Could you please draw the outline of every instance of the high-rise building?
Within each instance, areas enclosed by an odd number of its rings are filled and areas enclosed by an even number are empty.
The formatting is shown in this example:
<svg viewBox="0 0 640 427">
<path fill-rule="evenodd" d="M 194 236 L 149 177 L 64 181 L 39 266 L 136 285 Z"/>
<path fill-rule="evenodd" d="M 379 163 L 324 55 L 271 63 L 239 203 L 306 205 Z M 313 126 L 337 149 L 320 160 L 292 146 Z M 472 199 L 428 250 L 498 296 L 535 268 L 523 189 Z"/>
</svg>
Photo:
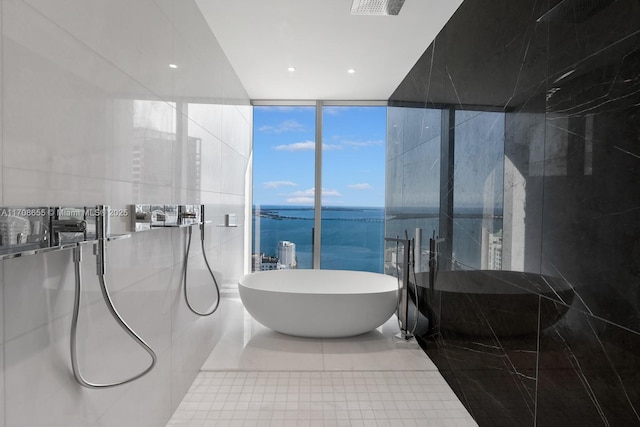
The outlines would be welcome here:
<svg viewBox="0 0 640 427">
<path fill-rule="evenodd" d="M 488 255 L 489 260 L 488 267 L 491 270 L 502 270 L 502 256 L 503 238 L 503 234 L 502 230 L 497 231 L 499 232 L 489 234 Z"/>
<path fill-rule="evenodd" d="M 261 260 L 260 271 L 265 271 L 274 270 L 278 268 L 278 258 L 276 257 L 271 256 L 267 256 L 263 254 Z"/>
<path fill-rule="evenodd" d="M 287 241 L 279 241 L 277 247 L 278 269 L 292 269 L 297 267 L 296 255 L 295 250 L 295 243 Z"/>
<path fill-rule="evenodd" d="M 274 270 L 278 268 L 278 259 L 277 257 L 265 255 L 264 253 L 253 253 L 252 256 L 252 272 Z"/>
</svg>

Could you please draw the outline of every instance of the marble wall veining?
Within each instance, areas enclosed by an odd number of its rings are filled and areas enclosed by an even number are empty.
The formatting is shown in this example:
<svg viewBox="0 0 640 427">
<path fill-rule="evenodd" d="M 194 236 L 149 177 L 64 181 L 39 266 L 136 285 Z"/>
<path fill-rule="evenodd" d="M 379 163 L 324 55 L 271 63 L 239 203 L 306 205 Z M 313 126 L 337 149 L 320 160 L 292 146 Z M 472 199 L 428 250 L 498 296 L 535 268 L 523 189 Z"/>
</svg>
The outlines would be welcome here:
<svg viewBox="0 0 640 427">
<path fill-rule="evenodd" d="M 563 0 L 486 1 L 466 0 L 389 99 L 387 164 L 387 231 L 424 227 L 452 240 L 441 248 L 441 270 L 481 270 L 474 283 L 457 282 L 449 287 L 436 277 L 434 293 L 418 292 L 423 307 L 430 307 L 432 324 L 421 328 L 424 348 L 480 425 L 595 426 L 640 425 L 640 303 L 640 109 L 640 6 L 639 2 Z M 428 113 L 442 118 L 433 144 L 414 132 Z M 538 320 L 538 327 L 530 334 L 501 333 L 506 323 L 528 322 Z M 458 122 L 463 117 L 480 120 L 488 118 L 469 133 L 470 121 Z M 476 144 L 476 150 L 459 150 L 466 144 Z M 498 163 L 487 161 L 498 152 Z M 417 279 L 422 289 L 430 283 Z M 434 161 L 440 174 L 433 177 Z M 466 225 L 476 215 L 476 225 Z M 501 276 L 490 270 L 505 270 Z"/>
<path fill-rule="evenodd" d="M 89 206 L 102 203 L 121 210 L 135 203 L 205 204 L 207 217 L 206 248 L 208 259 L 220 283 L 234 283 L 244 272 L 245 181 L 251 158 L 252 110 L 246 92 L 193 0 L 81 1 L 1 0 L 0 125 L 0 196 L 3 206 Z M 69 351 L 74 275 L 70 250 L 1 261 L 0 324 L 0 426 L 157 426 L 166 424 L 221 334 L 219 312 L 208 318 L 198 318 L 186 308 L 180 286 L 186 238 L 185 229 L 163 229 L 133 234 L 130 238 L 107 243 L 107 279 L 115 305 L 124 318 L 157 352 L 158 364 L 150 374 L 132 383 L 106 391 L 81 388 L 72 378 Z M 150 358 L 115 325 L 102 300 L 95 271 L 95 261 L 90 247 L 84 249 L 82 265 L 84 288 L 78 335 L 80 368 L 93 381 L 116 381 L 145 368 Z M 198 232 L 194 232 L 189 261 L 190 294 L 204 306 L 216 296 L 206 272 Z M 112 232 L 127 232 L 130 217 L 112 217 Z M 228 213 L 236 214 L 238 228 L 217 227 Z"/>
</svg>

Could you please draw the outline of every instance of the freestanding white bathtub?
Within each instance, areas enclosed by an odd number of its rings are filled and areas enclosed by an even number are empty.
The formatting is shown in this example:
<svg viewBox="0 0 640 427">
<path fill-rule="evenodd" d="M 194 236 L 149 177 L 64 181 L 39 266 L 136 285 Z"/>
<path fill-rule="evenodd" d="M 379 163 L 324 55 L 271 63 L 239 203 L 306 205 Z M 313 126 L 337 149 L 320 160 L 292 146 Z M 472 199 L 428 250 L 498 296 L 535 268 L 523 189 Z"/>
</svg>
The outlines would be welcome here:
<svg viewBox="0 0 640 427">
<path fill-rule="evenodd" d="M 239 279 L 239 294 L 246 310 L 259 322 L 273 330 L 286 334 L 303 337 L 322 338 L 337 338 L 357 335 L 373 330 L 387 321 L 396 310 L 398 286 L 397 279 L 386 275 L 368 272 L 313 269 L 315 270 L 278 270 L 250 273 Z"/>
</svg>

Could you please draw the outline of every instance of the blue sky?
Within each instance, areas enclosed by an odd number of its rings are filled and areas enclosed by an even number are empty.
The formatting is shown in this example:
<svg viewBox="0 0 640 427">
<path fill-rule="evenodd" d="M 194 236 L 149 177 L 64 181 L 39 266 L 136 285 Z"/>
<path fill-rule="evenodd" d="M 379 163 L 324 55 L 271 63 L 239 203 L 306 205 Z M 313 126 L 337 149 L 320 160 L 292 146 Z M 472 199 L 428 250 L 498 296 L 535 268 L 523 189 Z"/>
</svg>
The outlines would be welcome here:
<svg viewBox="0 0 640 427">
<path fill-rule="evenodd" d="M 324 107 L 323 112 L 323 206 L 341 206 L 384 207 L 386 116 L 386 107 Z M 255 205 L 313 205 L 314 193 L 315 107 L 303 107 L 259 106 L 254 108 L 254 117 L 253 200 Z"/>
</svg>

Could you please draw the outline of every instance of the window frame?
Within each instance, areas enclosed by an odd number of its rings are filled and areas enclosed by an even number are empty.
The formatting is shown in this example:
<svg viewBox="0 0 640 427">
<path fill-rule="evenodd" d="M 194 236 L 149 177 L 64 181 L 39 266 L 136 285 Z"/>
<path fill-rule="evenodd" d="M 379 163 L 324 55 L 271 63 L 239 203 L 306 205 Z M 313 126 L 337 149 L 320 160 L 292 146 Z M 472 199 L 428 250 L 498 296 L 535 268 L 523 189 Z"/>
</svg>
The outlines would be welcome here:
<svg viewBox="0 0 640 427">
<path fill-rule="evenodd" d="M 315 106 L 316 110 L 315 149 L 315 173 L 314 184 L 316 189 L 322 189 L 322 153 L 323 139 L 322 135 L 323 119 L 323 107 L 338 106 L 350 107 L 375 106 L 389 106 L 387 101 L 377 100 L 352 101 L 346 100 L 252 100 L 250 104 L 254 107 L 259 106 Z M 314 218 L 313 241 L 312 269 L 321 269 L 321 246 L 322 224 L 322 191 L 315 191 L 314 198 Z M 253 195 L 251 192 L 248 205 L 253 207 Z M 247 241 L 252 242 L 254 237 L 252 234 Z M 251 183 L 253 186 L 253 176 L 251 176 Z M 248 233 L 252 233 L 251 228 Z"/>
</svg>

